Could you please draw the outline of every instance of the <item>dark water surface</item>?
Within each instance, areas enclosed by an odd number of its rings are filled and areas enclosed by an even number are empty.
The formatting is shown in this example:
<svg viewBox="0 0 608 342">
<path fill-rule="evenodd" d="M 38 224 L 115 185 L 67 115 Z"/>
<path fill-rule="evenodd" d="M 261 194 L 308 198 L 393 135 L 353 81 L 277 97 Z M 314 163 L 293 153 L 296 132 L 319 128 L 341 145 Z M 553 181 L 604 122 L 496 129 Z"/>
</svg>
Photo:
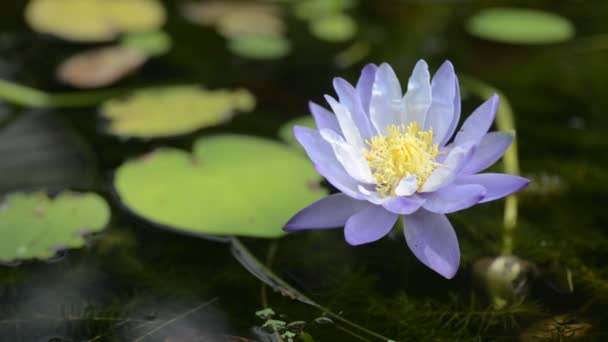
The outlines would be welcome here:
<svg viewBox="0 0 608 342">
<path fill-rule="evenodd" d="M 244 239 L 240 241 L 281 278 L 318 303 L 365 328 L 397 341 L 594 340 L 608 340 L 608 216 L 605 209 L 608 202 L 608 138 L 608 38 L 597 36 L 608 31 L 608 1 L 362 1 L 351 11 L 361 26 L 358 36 L 370 49 L 369 55 L 351 67 L 339 68 L 333 58 L 350 43 L 324 43 L 308 35 L 305 24 L 291 17 L 288 22 L 293 51 L 285 58 L 274 61 L 255 61 L 233 56 L 213 29 L 191 25 L 177 15 L 174 1 L 166 1 L 171 16 L 165 28 L 175 41 L 172 50 L 121 82 L 120 87 L 197 82 L 211 88 L 245 86 L 259 99 L 254 113 L 237 117 L 230 123 L 177 138 L 148 141 L 118 139 L 103 132 L 96 108 L 32 110 L 4 104 L 0 116 L 3 131 L 24 118 L 40 116 L 39 123 L 2 140 L 0 164 L 7 172 L 0 175 L 1 193 L 24 189 L 10 163 L 19 163 L 41 180 L 28 187 L 70 188 L 101 193 L 113 206 L 112 220 L 107 230 L 92 238 L 87 248 L 71 250 L 49 262 L 27 262 L 18 266 L 0 267 L 0 341 L 166 341 L 273 341 L 273 335 L 260 333 L 263 322 L 254 312 L 270 306 L 284 322 L 305 321 L 304 331 L 316 341 L 378 341 L 375 337 L 334 319 L 319 319 L 323 311 L 266 288 L 233 257 L 229 244 L 180 235 L 135 218 L 119 204 L 112 188 L 112 171 L 124 161 L 163 145 L 189 149 L 198 136 L 220 132 L 245 133 L 274 138 L 280 125 L 307 112 L 307 100 L 322 102 L 322 94 L 331 93 L 331 79 L 338 75 L 354 82 L 364 62 L 390 62 L 404 83 L 417 59 L 424 58 L 434 70 L 446 59 L 452 60 L 458 74 L 473 76 L 499 89 L 507 96 L 515 112 L 521 172 L 534 182 L 519 197 L 519 217 L 514 239 L 514 254 L 524 260 L 525 269 L 514 283 L 509 306 L 494 310 L 483 293 L 483 281 L 474 276 L 474 263 L 499 255 L 504 201 L 492 202 L 449 216 L 458 234 L 462 253 L 461 267 L 455 279 L 445 280 L 418 262 L 399 235 L 356 248 L 345 243 L 341 230 L 297 234 L 276 240 Z M 23 1 L 0 1 L 0 77 L 48 91 L 73 91 L 54 80 L 53 65 L 87 45 L 69 43 L 31 32 L 22 20 Z M 482 41 L 467 34 L 463 22 L 478 9 L 493 5 L 522 5 L 549 10 L 573 20 L 578 33 L 570 42 L 541 46 L 519 46 Z M 3 153 L 2 149 L 24 135 L 47 142 Z M 31 151 L 59 156 L 60 165 L 22 159 Z M 463 117 L 482 101 L 463 87 Z"/>
</svg>

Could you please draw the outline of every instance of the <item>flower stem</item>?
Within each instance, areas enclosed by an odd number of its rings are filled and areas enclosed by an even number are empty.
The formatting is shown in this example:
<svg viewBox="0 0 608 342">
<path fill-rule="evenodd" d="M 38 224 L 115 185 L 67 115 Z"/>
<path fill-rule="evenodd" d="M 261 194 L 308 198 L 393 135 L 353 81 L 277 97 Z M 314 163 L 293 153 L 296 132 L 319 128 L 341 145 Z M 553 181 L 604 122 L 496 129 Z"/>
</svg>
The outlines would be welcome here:
<svg viewBox="0 0 608 342">
<path fill-rule="evenodd" d="M 515 136 L 515 120 L 511 105 L 505 96 L 498 89 L 475 78 L 470 76 L 461 77 L 462 82 L 473 92 L 483 98 L 488 98 L 495 93 L 499 95 L 501 102 L 496 115 L 496 123 L 499 130 L 512 132 Z M 517 196 L 513 195 L 506 197 L 503 220 L 503 238 L 501 254 L 506 256 L 512 254 L 514 241 L 513 237 L 515 228 L 517 224 L 518 208 Z M 503 156 L 503 163 L 505 172 L 510 174 L 517 175 L 520 173 L 516 139 L 514 139 L 512 144 Z"/>
<path fill-rule="evenodd" d="M 232 254 L 246 269 L 260 280 L 281 294 L 309 305 L 319 310 L 324 314 L 348 326 L 375 338 L 384 341 L 392 341 L 392 340 L 353 322 L 333 312 L 328 308 L 322 306 L 298 291 L 273 272 L 251 253 L 241 241 L 233 236 L 230 240 Z"/>
<path fill-rule="evenodd" d="M 87 91 L 68 93 L 60 93 L 54 94 L 48 93 L 16 83 L 4 79 L 0 79 L 0 99 L 13 104 L 28 107 L 64 108 L 67 107 L 81 107 L 95 105 L 108 98 L 113 97 L 126 91 L 115 89 L 111 90 L 91 91 Z"/>
</svg>

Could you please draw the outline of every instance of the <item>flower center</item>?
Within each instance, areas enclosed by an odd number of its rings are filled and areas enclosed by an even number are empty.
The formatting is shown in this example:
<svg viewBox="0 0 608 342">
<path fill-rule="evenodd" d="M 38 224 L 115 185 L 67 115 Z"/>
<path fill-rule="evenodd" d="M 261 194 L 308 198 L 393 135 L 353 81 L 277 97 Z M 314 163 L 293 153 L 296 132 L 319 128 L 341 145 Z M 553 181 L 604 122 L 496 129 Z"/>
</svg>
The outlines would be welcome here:
<svg viewBox="0 0 608 342">
<path fill-rule="evenodd" d="M 417 122 L 412 122 L 407 127 L 391 125 L 387 128 L 388 136 L 380 134 L 366 141 L 370 149 L 363 153 L 373 173 L 376 184 L 376 190 L 384 196 L 394 196 L 396 187 L 403 178 L 412 175 L 416 175 L 419 191 L 434 169 L 442 165 L 434 160 L 439 153 L 438 144 L 432 144 L 433 136 L 432 128 L 427 131 L 420 131 Z"/>
</svg>

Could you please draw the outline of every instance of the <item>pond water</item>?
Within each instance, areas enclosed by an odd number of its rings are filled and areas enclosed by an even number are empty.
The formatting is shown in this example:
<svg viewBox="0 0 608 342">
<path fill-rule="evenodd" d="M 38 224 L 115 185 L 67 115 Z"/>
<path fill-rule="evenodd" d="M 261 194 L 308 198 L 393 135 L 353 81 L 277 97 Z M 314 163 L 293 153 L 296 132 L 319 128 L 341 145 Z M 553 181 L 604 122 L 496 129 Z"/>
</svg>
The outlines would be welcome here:
<svg viewBox="0 0 608 342">
<path fill-rule="evenodd" d="M 310 1 L 249 1 L 244 9 L 222 9 L 239 15 L 221 26 L 210 8 L 196 9 L 185 1 L 165 1 L 164 38 L 152 35 L 130 43 L 145 50 L 146 56 L 129 55 L 137 70 L 98 89 L 79 89 L 56 80 L 56 68 L 68 57 L 85 50 L 116 45 L 120 38 L 89 41 L 60 38 L 25 21 L 26 1 L 6 0 L 0 3 L 0 80 L 0 134 L 0 191 L 4 195 L 45 191 L 52 196 L 67 190 L 100 195 L 110 207 L 104 225 L 86 227 L 86 243 L 61 241 L 49 245 L 61 251 L 51 257 L 5 258 L 0 269 L 0 341 L 289 341 L 472 341 L 607 340 L 608 270 L 607 162 L 608 98 L 605 94 L 608 81 L 608 2 L 552 1 L 327 1 L 323 7 Z M 514 231 L 505 237 L 503 222 L 505 199 L 449 215 L 459 238 L 461 254 L 460 270 L 448 281 L 419 262 L 397 232 L 374 243 L 354 247 L 345 242 L 341 228 L 280 236 L 275 224 L 333 189 L 315 175 L 299 149 L 283 147 L 257 156 L 247 152 L 247 141 L 236 141 L 233 147 L 217 143 L 212 157 L 212 137 L 257 136 L 279 143 L 281 126 L 308 113 L 308 100 L 324 104 L 323 94 L 333 94 L 332 79 L 338 75 L 354 83 L 365 63 L 390 63 L 404 83 L 418 59 L 424 58 L 434 72 L 446 58 L 452 62 L 461 81 L 464 118 L 497 88 L 513 111 L 517 140 L 516 162 L 522 175 L 532 180 L 529 187 L 517 195 Z M 501 42 L 471 35 L 466 23 L 483 8 L 520 5 L 553 13 L 572 21 L 575 33 L 551 42 Z M 164 116 L 164 107 L 148 104 L 140 118 L 125 117 L 124 127 L 105 111 L 103 102 L 146 87 L 203 85 L 208 93 L 184 95 L 165 107 L 178 113 L 195 113 L 200 100 L 202 120 Z M 184 157 L 202 137 L 202 159 L 190 164 L 203 168 L 210 159 L 228 165 L 211 170 L 202 178 L 172 165 L 159 174 L 146 169 L 161 155 L 159 148 Z M 0 239 L 9 241 L 33 223 L 24 219 L 24 226 L 1 224 Z M 244 179 L 270 183 L 263 192 L 254 187 L 233 189 L 241 174 Z M 235 191 L 258 197 L 257 207 L 238 199 Z M 262 159 L 287 171 L 280 173 L 268 171 L 255 160 Z M 506 238 L 512 239 L 511 255 L 500 257 Z M 155 208 L 145 201 L 155 195 L 167 199 Z M 242 31 L 254 32 L 259 41 L 243 40 Z M 258 208 L 274 201 L 276 213 Z M 500 173 L 508 166 L 498 162 L 491 170 Z M 249 224 L 261 227 L 258 233 L 247 233 Z M 46 236 L 42 233 L 29 238 L 30 245 Z M 262 211 L 264 218 L 238 214 Z M 213 201 L 230 204 L 235 197 L 231 211 Z M 237 154 L 240 162 L 230 165 L 228 159 Z M 65 214 L 67 222 L 77 216 L 76 211 Z M 271 307 L 271 317 L 257 311 Z M 227 110 L 239 112 L 228 119 Z"/>
</svg>

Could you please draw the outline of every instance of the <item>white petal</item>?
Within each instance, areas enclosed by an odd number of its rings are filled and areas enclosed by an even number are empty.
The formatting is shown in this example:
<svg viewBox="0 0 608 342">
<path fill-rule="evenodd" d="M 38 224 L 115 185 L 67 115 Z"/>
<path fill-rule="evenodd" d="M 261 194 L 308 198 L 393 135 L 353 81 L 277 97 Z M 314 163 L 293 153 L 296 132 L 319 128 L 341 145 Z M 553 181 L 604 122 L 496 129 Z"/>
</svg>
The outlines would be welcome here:
<svg viewBox="0 0 608 342">
<path fill-rule="evenodd" d="M 424 130 L 433 129 L 433 142 L 438 144 L 442 142 L 450 127 L 454 116 L 454 105 L 456 93 L 456 76 L 452 65 L 448 60 L 442 64 L 433 77 L 431 82 L 432 92 L 432 102 L 427 114 L 425 121 Z"/>
<path fill-rule="evenodd" d="M 424 127 L 425 119 L 432 102 L 430 76 L 428 69 L 428 66 L 424 60 L 419 60 L 416 65 L 408 82 L 408 88 L 403 100 L 406 113 L 403 119 L 406 126 L 411 122 L 417 122 L 422 127 Z"/>
<path fill-rule="evenodd" d="M 392 68 L 388 64 L 384 63 L 377 69 L 372 90 L 372 95 L 370 103 L 370 118 L 377 131 L 386 135 L 386 128 L 391 125 L 399 125 L 403 123 L 403 119 L 404 109 L 402 101 L 402 93 L 399 81 Z"/>
<path fill-rule="evenodd" d="M 365 146 L 358 127 L 357 127 L 349 110 L 344 106 L 336 101 L 333 97 L 326 95 L 325 97 L 327 101 L 331 107 L 336 116 L 344 137 L 349 144 L 356 148 L 360 150 L 364 148 Z"/>
<path fill-rule="evenodd" d="M 421 192 L 431 192 L 436 190 L 443 186 L 448 184 L 456 178 L 458 174 L 470 159 L 474 151 L 474 145 L 470 144 L 466 144 L 464 145 L 457 145 L 450 151 L 442 166 L 433 171 L 422 186 Z"/>
<path fill-rule="evenodd" d="M 332 130 L 324 129 L 320 131 L 322 138 L 331 145 L 335 155 L 338 160 L 342 165 L 349 175 L 357 181 L 370 184 L 374 183 L 372 173 L 367 162 L 364 157 L 361 149 L 358 149 L 354 146 L 349 144 L 340 136 Z"/>
<path fill-rule="evenodd" d="M 371 190 L 369 190 L 362 185 L 358 185 L 358 190 L 361 194 L 365 195 L 367 201 L 377 205 L 380 205 L 387 201 L 390 198 L 384 197 L 379 193 L 379 192 Z"/>
<path fill-rule="evenodd" d="M 413 194 L 417 191 L 418 187 L 417 179 L 416 175 L 410 175 L 408 176 L 403 178 L 399 183 L 395 190 L 395 194 L 399 196 L 409 196 Z"/>
</svg>

